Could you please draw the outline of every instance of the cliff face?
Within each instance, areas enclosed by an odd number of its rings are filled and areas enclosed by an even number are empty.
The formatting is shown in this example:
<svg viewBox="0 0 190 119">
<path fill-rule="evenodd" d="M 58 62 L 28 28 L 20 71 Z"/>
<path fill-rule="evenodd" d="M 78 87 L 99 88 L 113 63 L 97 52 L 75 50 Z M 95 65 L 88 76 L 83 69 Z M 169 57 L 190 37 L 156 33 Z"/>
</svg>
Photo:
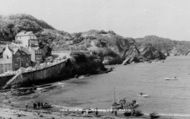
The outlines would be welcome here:
<svg viewBox="0 0 190 119">
<path fill-rule="evenodd" d="M 145 61 L 159 59 L 157 60 L 164 59 L 165 59 L 164 54 L 155 48 L 151 45 L 151 47 L 147 45 L 139 46 L 138 45 L 133 38 L 125 38 L 121 36 L 118 35 L 112 31 L 103 31 L 92 30 L 78 34 L 78 37 L 75 37 L 75 41 L 79 41 L 68 46 L 74 49 L 72 50 L 82 50 L 89 51 L 98 56 L 101 58 L 104 64 L 121 64 L 121 63 L 125 64 L 129 64 L 133 62 L 141 62 Z"/>
<path fill-rule="evenodd" d="M 134 62 L 138 63 L 136 62 L 142 62 L 143 60 L 143 58 L 139 50 L 140 49 L 136 49 L 138 48 L 134 45 L 130 46 L 129 48 L 128 50 L 127 48 L 123 56 L 123 58 L 124 60 L 122 64 L 127 65 L 125 64 L 129 64 L 133 62 Z"/>
</svg>

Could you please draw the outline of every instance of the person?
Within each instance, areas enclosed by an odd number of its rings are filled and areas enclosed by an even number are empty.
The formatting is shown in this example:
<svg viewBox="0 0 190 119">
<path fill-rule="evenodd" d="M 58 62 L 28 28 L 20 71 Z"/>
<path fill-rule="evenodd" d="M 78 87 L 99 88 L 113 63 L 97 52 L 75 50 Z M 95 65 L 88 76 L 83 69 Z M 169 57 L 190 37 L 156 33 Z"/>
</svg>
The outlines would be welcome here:
<svg viewBox="0 0 190 119">
<path fill-rule="evenodd" d="M 142 96 L 144 93 L 142 92 L 138 93 Z"/>
<path fill-rule="evenodd" d="M 33 103 L 33 108 L 36 109 L 37 109 L 37 104 L 35 103 Z"/>
<path fill-rule="evenodd" d="M 117 111 L 115 109 L 114 114 L 116 117 L 117 115 Z"/>
<path fill-rule="evenodd" d="M 98 108 L 96 108 L 95 115 L 98 116 Z"/>
</svg>

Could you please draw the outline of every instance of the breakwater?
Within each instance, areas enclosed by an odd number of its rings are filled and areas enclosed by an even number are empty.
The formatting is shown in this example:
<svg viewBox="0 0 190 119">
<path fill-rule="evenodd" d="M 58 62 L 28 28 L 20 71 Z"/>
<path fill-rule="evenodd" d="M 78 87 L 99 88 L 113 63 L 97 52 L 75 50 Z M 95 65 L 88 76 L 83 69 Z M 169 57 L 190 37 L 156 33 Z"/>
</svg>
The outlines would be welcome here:
<svg viewBox="0 0 190 119">
<path fill-rule="evenodd" d="M 1 87 L 2 87 L 6 86 L 4 87 L 8 88 L 14 85 L 15 86 L 29 86 L 37 84 L 52 82 L 56 81 L 60 78 L 59 77 L 63 76 L 63 70 L 66 70 L 66 65 L 68 61 L 68 59 L 67 59 L 54 63 L 50 64 L 44 67 L 39 68 L 41 67 L 35 69 L 35 70 L 26 71 L 18 72 L 14 75 L 15 74 L 7 75 L 0 77 L 1 81 Z M 19 74 L 18 77 L 13 77 L 17 75 L 18 74 Z"/>
<path fill-rule="evenodd" d="M 52 63 L 46 64 L 43 65 L 45 66 L 33 68 L 31 70 L 27 70 L 27 69 L 19 71 L 13 74 L 5 75 L 1 75 L 0 78 L 0 87 L 6 88 L 15 87 L 23 87 L 37 85 L 49 83 L 58 81 L 65 80 L 72 77 L 79 77 L 77 76 L 88 74 L 88 75 L 93 74 L 95 74 L 107 72 L 110 70 L 107 70 L 101 62 L 102 61 L 97 60 L 96 57 L 88 56 L 85 55 L 80 53 L 76 53 L 70 58 L 68 58 L 57 61 Z"/>
</svg>

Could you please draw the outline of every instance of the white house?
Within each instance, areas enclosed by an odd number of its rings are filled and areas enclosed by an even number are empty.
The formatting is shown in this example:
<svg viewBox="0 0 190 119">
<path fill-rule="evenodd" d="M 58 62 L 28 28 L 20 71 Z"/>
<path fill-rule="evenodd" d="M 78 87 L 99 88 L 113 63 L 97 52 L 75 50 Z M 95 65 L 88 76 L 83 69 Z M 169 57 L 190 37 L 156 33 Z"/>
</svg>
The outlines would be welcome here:
<svg viewBox="0 0 190 119">
<path fill-rule="evenodd" d="M 22 31 L 18 33 L 15 37 L 15 42 L 18 44 L 20 44 L 20 46 L 27 47 L 27 48 L 31 46 L 36 47 L 37 44 L 38 46 L 38 42 L 37 37 L 32 33 L 34 32 L 28 31 L 30 32 L 24 31 Z"/>
<path fill-rule="evenodd" d="M 19 32 L 16 36 L 15 39 L 16 44 L 22 47 L 23 47 L 27 48 L 31 55 L 31 61 L 36 62 L 36 52 L 39 48 L 39 43 L 37 38 L 33 33 L 32 31 L 23 31 Z"/>
<path fill-rule="evenodd" d="M 9 60 L 10 58 L 12 61 L 12 56 L 13 56 L 12 52 L 8 46 L 8 44 L 5 48 L 5 50 L 3 52 L 3 59 Z"/>
</svg>

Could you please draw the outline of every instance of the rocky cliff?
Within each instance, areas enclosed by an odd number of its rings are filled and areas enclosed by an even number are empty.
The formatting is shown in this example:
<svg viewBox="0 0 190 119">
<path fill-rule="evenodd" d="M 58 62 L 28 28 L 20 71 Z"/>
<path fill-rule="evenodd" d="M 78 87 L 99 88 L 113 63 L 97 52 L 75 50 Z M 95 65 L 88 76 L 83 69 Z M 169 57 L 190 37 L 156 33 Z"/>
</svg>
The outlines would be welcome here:
<svg viewBox="0 0 190 119">
<path fill-rule="evenodd" d="M 119 35 L 112 31 L 106 31 L 100 30 L 102 31 L 95 30 L 91 30 L 89 31 L 77 34 L 79 36 L 75 37 L 74 36 L 74 41 L 78 41 L 73 43 L 69 45 L 70 48 L 74 50 L 82 50 L 91 52 L 95 55 L 99 56 L 102 60 L 104 64 L 121 64 L 121 63 L 125 64 L 129 64 L 133 62 L 141 62 L 145 61 L 154 60 L 158 59 L 158 60 L 166 58 L 163 53 L 158 50 L 151 45 L 138 45 L 133 38 L 125 38 Z"/>
</svg>

